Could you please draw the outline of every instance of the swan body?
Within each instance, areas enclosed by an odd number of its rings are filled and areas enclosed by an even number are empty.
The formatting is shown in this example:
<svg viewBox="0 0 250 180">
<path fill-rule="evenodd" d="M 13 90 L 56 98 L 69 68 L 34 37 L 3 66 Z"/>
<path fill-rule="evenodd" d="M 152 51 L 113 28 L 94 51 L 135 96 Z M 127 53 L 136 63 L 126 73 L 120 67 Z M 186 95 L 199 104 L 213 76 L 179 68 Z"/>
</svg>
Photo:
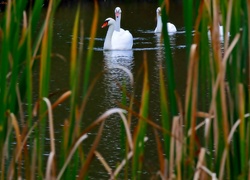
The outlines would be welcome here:
<svg viewBox="0 0 250 180">
<path fill-rule="evenodd" d="M 219 33 L 222 37 L 224 35 L 223 26 L 219 25 Z M 230 34 L 228 31 L 227 35 L 229 36 Z"/>
<path fill-rule="evenodd" d="M 122 31 L 124 32 L 120 31 L 119 33 L 114 33 L 116 25 L 116 21 L 112 18 L 107 18 L 103 24 L 102 27 L 103 28 L 108 26 L 108 30 L 105 39 L 103 49 L 106 50 L 127 50 L 132 49 L 133 42 L 133 38 L 130 32 L 126 30 Z"/>
<path fill-rule="evenodd" d="M 154 31 L 156 33 L 161 33 L 162 31 L 162 26 L 161 13 L 161 9 L 159 6 L 156 10 L 157 20 L 157 25 Z M 174 24 L 168 22 L 167 24 L 168 32 L 169 33 L 173 33 L 177 32 L 177 30 Z"/>
<path fill-rule="evenodd" d="M 219 30 L 219 37 L 222 42 L 224 39 L 224 35 L 223 26 L 219 25 L 218 24 Z M 209 29 L 208 31 L 208 36 L 210 40 L 211 38 L 211 33 Z M 228 31 L 227 35 L 230 36 L 230 34 Z"/>
</svg>

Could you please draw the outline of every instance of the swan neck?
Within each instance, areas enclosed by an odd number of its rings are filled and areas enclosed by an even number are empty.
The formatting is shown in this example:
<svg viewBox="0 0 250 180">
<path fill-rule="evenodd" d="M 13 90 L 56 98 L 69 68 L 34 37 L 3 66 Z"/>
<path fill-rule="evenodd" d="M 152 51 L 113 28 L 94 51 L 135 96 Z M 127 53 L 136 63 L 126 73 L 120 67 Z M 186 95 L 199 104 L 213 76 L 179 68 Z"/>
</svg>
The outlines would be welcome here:
<svg viewBox="0 0 250 180">
<path fill-rule="evenodd" d="M 120 31 L 120 23 L 121 19 L 121 15 L 120 13 L 117 17 L 116 15 L 116 24 L 115 29 L 116 31 Z"/>
<path fill-rule="evenodd" d="M 111 42 L 112 38 L 112 37 L 114 30 L 114 25 L 110 25 L 107 32 L 104 43 L 104 47 L 103 48 L 104 50 L 111 49 L 112 49 L 112 42 L 111 44 L 112 40 Z"/>
<path fill-rule="evenodd" d="M 161 31 L 162 27 L 162 23 L 161 16 L 159 15 L 157 15 L 157 27 L 156 27 L 158 31 Z"/>
</svg>

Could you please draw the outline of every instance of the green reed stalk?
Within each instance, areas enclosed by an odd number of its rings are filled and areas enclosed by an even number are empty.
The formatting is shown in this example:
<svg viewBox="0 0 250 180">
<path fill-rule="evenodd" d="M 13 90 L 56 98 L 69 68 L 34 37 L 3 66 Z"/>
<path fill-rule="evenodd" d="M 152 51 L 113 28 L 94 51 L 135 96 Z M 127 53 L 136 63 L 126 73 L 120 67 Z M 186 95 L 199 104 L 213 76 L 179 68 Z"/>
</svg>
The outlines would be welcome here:
<svg viewBox="0 0 250 180">
<path fill-rule="evenodd" d="M 199 95 L 205 95 L 205 97 L 201 99 L 201 104 L 200 104 L 202 108 L 201 109 L 202 111 L 206 111 L 208 110 L 207 103 L 207 99 L 211 99 L 211 79 L 212 73 L 208 67 L 210 67 L 210 47 L 207 45 L 209 44 L 208 33 L 209 21 L 208 17 L 209 15 L 207 11 L 203 11 L 202 13 L 202 17 L 201 21 L 200 30 L 201 31 L 200 35 L 199 44 L 200 42 L 199 54 L 201 55 L 202 59 L 200 62 L 199 67 L 199 71 L 200 77 L 199 75 L 200 88 L 199 86 L 200 90 Z"/>
<path fill-rule="evenodd" d="M 142 165 L 143 161 L 142 163 L 144 148 L 144 141 L 146 130 L 147 124 L 144 119 L 145 119 L 148 117 L 149 95 L 149 89 L 148 74 L 148 70 L 146 58 L 146 54 L 144 54 L 144 77 L 143 82 L 142 95 L 140 109 L 139 116 L 140 116 L 139 120 L 134 137 L 134 154 L 132 162 L 132 179 L 140 179 L 140 176 L 138 171 L 141 171 Z"/>
<path fill-rule="evenodd" d="M 199 62 L 199 55 L 197 52 L 199 48 L 196 44 L 192 44 L 193 12 L 197 10 L 193 8 L 193 2 L 194 1 L 191 0 L 183 2 L 185 6 L 184 11 L 184 15 L 186 35 L 186 43 L 187 53 L 189 61 L 187 81 L 186 95 L 185 100 L 185 132 L 186 137 L 190 129 L 191 130 L 191 134 L 190 138 L 186 138 L 186 149 L 184 149 L 184 163 L 186 160 L 186 164 L 182 167 L 184 172 L 183 173 L 183 177 L 187 177 L 188 178 L 192 177 L 192 167 L 194 164 L 195 153 L 196 149 L 196 145 L 195 140 L 197 136 L 195 129 L 196 121 L 197 104 L 197 77 Z M 198 31 L 198 27 L 196 25 L 195 27 L 195 31 Z M 199 22 L 199 18 L 197 18 L 198 23 Z"/>
<path fill-rule="evenodd" d="M 200 45 L 199 52 L 201 58 L 202 56 L 202 59 L 199 64 L 199 89 L 200 87 L 199 93 L 199 97 L 203 96 L 205 97 L 201 99 L 201 104 L 197 105 L 201 106 L 201 110 L 205 112 L 208 111 L 208 103 L 209 101 L 212 97 L 212 82 L 214 74 L 213 75 L 213 70 L 211 71 L 212 67 L 210 61 L 211 60 L 210 55 L 210 46 L 207 45 L 211 42 L 211 35 L 209 40 L 208 36 L 208 32 L 212 33 L 209 29 L 208 31 L 209 24 L 210 10 L 204 7 L 204 11 L 202 13 L 201 25 L 200 30 L 201 28 L 200 42 L 199 40 Z M 214 147 L 214 143 L 213 138 L 210 138 L 210 135 L 213 133 L 211 129 L 209 129 L 206 136 L 204 134 L 205 142 L 204 146 L 210 151 L 212 151 Z M 212 167 L 213 163 L 212 159 L 208 158 L 207 161 L 207 165 L 210 169 Z"/>
<path fill-rule="evenodd" d="M 28 107 L 27 108 L 28 120 L 27 124 L 29 128 L 30 127 L 32 126 L 32 92 L 33 87 L 32 86 L 32 53 L 31 48 L 32 50 L 32 37 L 31 33 L 32 31 L 31 27 L 28 28 L 26 34 L 27 32 L 26 54 L 26 63 L 25 78 L 24 76 L 23 80 L 24 78 L 27 83 L 26 88 L 27 88 L 26 93 L 26 95 Z M 20 84 L 25 84 L 24 82 Z"/>
<path fill-rule="evenodd" d="M 176 98 L 175 93 L 176 89 L 175 84 L 174 70 L 172 54 L 170 47 L 170 43 L 167 26 L 166 25 L 162 27 L 162 32 L 164 39 L 165 56 L 167 69 L 167 78 L 169 87 L 168 91 L 170 103 L 171 104 L 170 108 L 172 116 L 174 116 L 178 114 Z M 165 24 L 168 22 L 168 17 L 166 9 L 169 7 L 163 6 L 162 11 L 162 23 Z M 163 4 L 163 1 L 161 0 L 159 4 Z"/>
<path fill-rule="evenodd" d="M 79 5 L 76 14 L 73 28 L 72 41 L 71 49 L 70 70 L 70 85 L 71 95 L 70 104 L 69 133 L 67 138 L 67 142 L 64 142 L 68 145 L 63 150 L 63 155 L 65 160 L 66 158 L 67 153 L 68 154 L 69 149 L 77 136 L 79 135 L 79 127 L 80 129 L 79 122 L 75 120 L 77 120 L 77 105 L 78 101 L 77 100 L 79 96 L 78 88 L 79 86 L 80 65 L 81 51 L 77 51 L 78 42 L 78 38 L 80 11 L 80 7 Z M 66 175 L 64 176 L 68 178 L 72 177 L 76 177 L 77 173 L 78 163 L 79 163 L 78 152 L 74 157 L 74 164 L 73 162 L 71 168 L 70 172 L 66 170 Z"/>
<path fill-rule="evenodd" d="M 245 109 L 247 99 L 243 90 L 248 82 L 244 67 L 246 67 L 246 60 L 249 54 L 248 32 L 249 25 L 246 20 L 241 21 L 242 17 L 247 20 L 248 15 L 246 2 L 237 1 L 220 1 L 220 5 L 216 0 L 199 2 L 195 3 L 199 6 L 193 6 L 193 0 L 184 1 L 184 15 L 188 56 L 190 61 L 185 106 L 186 111 L 185 120 L 186 133 L 191 129 L 191 137 L 186 139 L 186 148 L 183 157 L 185 159 L 183 168 L 186 177 L 191 178 L 194 171 L 192 167 L 196 162 L 196 152 L 204 145 L 211 153 L 214 149 L 216 153 L 207 156 L 205 161 L 208 168 L 215 172 L 217 177 L 226 177 L 221 162 L 226 157 L 226 165 L 227 177 L 231 178 L 235 178 L 241 175 L 246 175 L 247 166 L 245 157 L 248 157 L 246 150 L 246 128 Z M 210 102 L 209 111 L 208 115 L 210 124 L 212 120 L 213 126 L 208 129 L 204 137 L 198 137 L 195 128 L 198 122 L 197 113 L 200 110 L 205 111 L 209 109 L 205 102 Z M 224 29 L 225 48 L 223 53 L 221 47 L 219 29 L 219 11 L 222 15 L 222 21 Z M 233 126 L 239 117 L 241 121 L 239 128 L 239 132 L 234 132 L 232 145 L 228 144 L 229 131 Z M 172 54 L 169 49 L 168 36 L 164 34 L 165 54 Z M 173 73 L 168 72 L 169 88 L 169 92 L 174 92 L 174 86 L 169 79 L 171 77 L 174 83 Z M 194 17 L 195 19 L 195 31 L 194 42 L 192 42 L 192 23 Z M 241 27 L 243 27 L 242 38 L 238 41 L 237 36 Z M 171 57 L 166 56 L 167 62 L 167 67 L 171 67 Z M 226 30 L 230 30 L 230 41 L 228 41 Z M 211 49 L 208 37 L 208 31 L 210 31 L 211 45 Z M 166 22 L 167 16 L 162 15 L 163 22 Z M 201 144 L 202 138 L 206 139 L 205 144 Z M 174 101 L 170 99 L 170 105 Z M 224 82 L 228 81 L 229 86 Z M 163 32 L 167 32 L 166 27 Z M 165 103 L 162 99 L 160 103 Z M 210 119 L 213 115 L 215 119 Z M 229 154 L 224 154 L 227 150 Z M 232 6 L 232 15 L 230 14 Z M 229 56 L 225 59 L 223 56 Z M 189 165 L 186 167 L 187 161 Z"/>
<path fill-rule="evenodd" d="M 87 92 L 88 87 L 89 83 L 89 77 L 91 65 L 93 55 L 93 51 L 95 40 L 97 29 L 98 20 L 99 14 L 99 8 L 98 1 L 96 0 L 94 0 L 94 17 L 92 23 L 90 39 L 86 61 L 86 66 L 84 72 L 83 92 L 84 97 Z"/>
<path fill-rule="evenodd" d="M 77 99 L 78 95 L 78 91 L 77 86 L 79 82 L 79 79 L 78 79 L 80 71 L 79 67 L 80 67 L 79 57 L 77 57 L 78 34 L 79 26 L 79 22 L 80 10 L 79 5 L 76 14 L 73 30 L 72 39 L 71 53 L 70 74 L 70 87 L 71 91 L 70 110 L 70 132 L 69 136 L 70 136 L 68 144 L 69 146 L 74 140 L 74 136 L 76 135 L 74 130 L 75 130 L 76 110 Z"/>
<path fill-rule="evenodd" d="M 24 54 L 26 55 L 21 55 L 27 58 L 25 58 L 25 66 L 26 64 L 25 70 L 20 79 L 19 88 L 20 86 L 20 94 L 26 94 L 26 98 L 28 107 L 27 106 L 28 117 L 27 115 L 28 120 L 27 124 L 30 128 L 32 125 L 32 96 L 33 89 L 32 84 L 32 80 L 33 60 L 33 51 L 31 50 L 35 49 L 33 45 L 34 34 L 38 21 L 38 19 L 40 16 L 43 0 L 39 0 L 35 2 L 32 10 L 30 10 L 29 15 L 30 18 L 26 17 L 28 16 L 26 12 L 24 14 L 23 21 L 23 27 L 22 38 L 24 42 L 23 45 L 23 49 L 20 50 L 26 53 Z M 26 26 L 25 23 L 29 23 Z M 24 100 L 23 97 L 22 100 Z"/>
<path fill-rule="evenodd" d="M 249 110 L 249 99 L 250 95 L 248 90 L 249 80 L 247 73 L 249 69 L 249 28 L 249 1 L 223 0 L 219 2 L 215 0 L 211 1 L 199 1 L 197 7 L 193 8 L 193 1 L 187 0 L 184 4 L 185 23 L 188 55 L 189 59 L 187 89 L 185 103 L 185 138 L 182 148 L 177 148 L 177 144 L 183 142 L 179 140 L 177 128 L 173 128 L 171 145 L 170 137 L 163 132 L 165 143 L 165 151 L 167 160 L 171 161 L 170 176 L 177 173 L 177 177 L 194 178 L 195 171 L 200 171 L 200 177 L 211 176 L 210 170 L 218 179 L 249 179 L 250 125 L 248 114 Z M 50 0 L 47 16 L 38 36 L 37 41 L 33 43 L 34 33 L 41 10 L 42 0 L 34 2 L 33 11 L 29 13 L 30 18 L 25 18 L 26 13 L 23 13 L 26 7 L 27 1 L 9 1 L 1 27 L 0 82 L 0 147 L 7 147 L 7 151 L 3 153 L 0 149 L 1 159 L 1 179 L 21 176 L 21 157 L 23 157 L 25 167 L 31 167 L 30 177 L 35 177 L 35 168 L 37 168 L 39 178 L 43 179 L 43 160 L 44 138 L 46 123 L 44 113 L 47 108 L 40 100 L 40 118 L 41 123 L 35 138 L 30 136 L 31 142 L 35 142 L 33 156 L 29 163 L 28 147 L 23 147 L 25 155 L 19 154 L 15 163 L 14 157 L 6 158 L 5 154 L 13 154 L 9 147 L 15 140 L 10 126 L 14 125 L 15 135 L 18 142 L 14 149 L 19 151 L 21 142 L 26 133 L 24 128 L 19 128 L 16 119 L 18 111 L 16 89 L 20 90 L 21 99 L 24 100 L 24 93 L 27 92 L 27 103 L 32 105 L 32 68 L 41 42 L 40 77 L 39 98 L 47 97 L 49 90 L 49 79 L 51 58 L 53 22 L 53 17 L 57 2 Z M 80 133 L 78 124 L 77 113 L 78 78 L 80 73 L 80 64 L 81 50 L 77 54 L 77 42 L 79 15 L 79 8 L 76 14 L 71 51 L 70 88 L 72 95 L 70 101 L 70 120 L 65 122 L 65 132 L 63 151 L 64 159 Z M 149 95 L 148 72 L 146 60 L 144 56 L 144 78 L 138 126 L 134 134 L 134 147 L 132 165 L 132 179 L 140 179 L 138 172 L 143 168 L 144 141 L 147 125 L 146 120 L 149 109 Z M 169 112 L 167 98 L 162 69 L 160 69 L 160 89 L 162 121 L 162 127 L 169 132 L 171 115 L 178 115 L 175 94 L 175 84 L 173 63 L 167 30 L 164 25 L 163 32 L 165 46 L 166 62 L 168 69 L 167 73 L 171 111 Z M 88 52 L 84 78 L 83 94 L 86 99 L 96 30 L 97 26 L 98 12 L 97 0 L 94 2 L 96 10 L 91 33 L 91 41 Z M 99 133 L 86 160 L 82 162 L 78 178 L 87 178 L 88 171 L 104 127 L 102 123 Z M 225 45 L 222 51 L 218 33 L 219 11 L 222 15 L 222 22 L 225 32 L 227 28 L 230 32 L 229 42 L 227 36 L 224 32 Z M 211 126 L 206 121 L 204 129 L 205 133 L 204 137 L 196 130 L 196 126 L 202 118 L 198 117 L 198 110 L 206 111 L 209 107 L 206 117 Z M 78 157 L 83 151 L 79 150 L 69 167 L 73 167 L 71 172 L 67 171 L 64 177 L 76 176 L 79 162 Z M 157 138 L 158 149 L 161 172 L 164 166 L 159 139 Z M 32 126 L 32 106 L 28 104 L 28 127 Z M 198 12 L 196 15 L 194 40 L 192 40 L 192 21 L 194 12 Z M 163 23 L 167 23 L 167 16 L 165 8 L 163 8 Z M 97 120 L 86 132 L 105 120 Z M 209 25 L 211 29 L 211 44 L 207 33 Z M 7 115 L 12 116 L 12 124 L 8 124 Z M 26 178 L 29 179 L 29 170 L 25 170 Z M 123 104 L 125 101 L 125 90 L 123 96 Z M 131 122 L 132 112 L 128 116 Z M 205 101 L 210 103 L 207 108 Z M 6 168 L 10 168 L 9 175 Z M 170 156 L 169 149 L 173 150 Z M 202 101 L 202 107 L 198 103 Z M 129 109 L 132 110 L 132 102 Z M 201 159 L 200 153 L 204 155 Z M 36 161 L 38 157 L 38 168 Z M 177 127 L 177 123 L 172 127 Z M 74 153 L 76 148 L 69 157 Z"/>
<path fill-rule="evenodd" d="M 13 140 L 12 134 L 8 135 L 6 129 L 11 125 L 7 123 L 7 117 L 6 119 L 7 112 L 10 112 L 17 116 L 18 111 L 23 111 L 17 109 L 22 106 L 21 101 L 25 100 L 24 98 L 26 93 L 28 108 L 28 123 L 31 127 L 32 113 L 32 82 L 31 78 L 32 68 L 31 62 L 32 60 L 31 56 L 32 50 L 32 38 L 31 32 L 33 32 L 35 28 L 35 25 L 32 29 L 28 20 L 26 11 L 27 1 L 8 1 L 5 13 L 5 15 L 1 24 L 1 45 L 0 74 L 0 101 L 1 107 L 0 113 L 1 119 L 0 123 L 1 145 L 4 140 L 9 141 L 5 143 L 11 145 Z M 2 157 L 2 166 L 9 166 L 8 161 L 10 162 L 11 156 L 4 164 L 4 160 L 7 157 Z M 28 158 L 28 153 L 26 148 L 24 157 L 25 159 L 25 165 L 29 165 Z M 12 168 L 13 174 L 20 173 L 20 166 Z M 20 112 L 20 124 L 25 125 L 26 123 L 23 118 L 23 112 Z M 8 146 L 5 153 L 12 154 L 11 150 Z M 35 5 L 39 4 L 41 5 L 42 1 L 36 1 Z M 25 133 L 26 129 L 24 125 L 22 128 L 23 132 L 21 133 Z M 34 17 L 33 12 L 29 13 L 30 17 Z M 7 176 L 6 172 L 2 172 L 3 178 L 6 174 Z M 17 93 L 19 97 L 19 106 L 18 108 L 18 104 Z M 29 169 L 26 169 L 25 173 L 29 172 Z M 20 147 L 20 143 L 19 145 L 18 150 Z M 39 18 L 39 13 L 37 15 Z M 41 9 L 41 6 L 38 7 Z M 3 149 L 0 150 L 2 152 Z"/>
<path fill-rule="evenodd" d="M 42 0 L 38 0 L 36 1 L 35 2 L 32 11 L 33 12 L 30 12 L 29 26 L 27 32 L 27 43 L 26 62 L 26 70 L 24 74 L 25 74 L 23 80 L 20 84 L 21 86 L 27 84 L 26 86 L 27 88 L 26 93 L 28 108 L 27 106 L 28 122 L 28 127 L 31 127 L 32 125 L 32 110 L 33 108 L 32 103 L 33 105 L 32 98 L 33 87 L 32 82 L 32 75 L 34 64 L 34 59 L 37 54 L 37 52 L 34 52 L 36 48 L 36 46 L 40 45 L 40 42 L 35 43 L 32 41 L 34 41 L 35 37 L 35 29 L 37 26 L 40 15 L 42 9 L 42 5 L 43 1 Z M 42 27 L 40 33 L 43 32 L 43 28 Z M 20 89 L 26 89 L 24 88 L 26 87 L 22 88 Z M 35 44 L 33 45 L 32 45 L 33 43 Z"/>
<path fill-rule="evenodd" d="M 182 2 L 184 3 L 183 4 L 185 8 L 183 8 L 184 12 L 184 21 L 185 25 L 186 39 L 187 56 L 189 59 L 189 54 L 192 42 L 192 38 L 193 22 L 193 14 L 194 16 L 193 12 L 194 8 L 193 10 L 193 0 L 186 0 Z"/>
<path fill-rule="evenodd" d="M 48 97 L 50 80 L 50 70 L 52 42 L 53 22 L 53 16 L 55 11 L 56 5 L 56 1 L 51 0 L 49 4 L 45 21 L 45 27 L 43 36 L 42 40 L 41 49 L 40 70 L 39 85 L 39 98 L 40 100 L 44 97 Z M 47 110 L 45 102 L 40 101 L 39 114 L 40 124 L 39 130 L 37 133 L 37 137 L 35 138 L 39 139 L 38 148 L 37 147 L 38 153 L 38 168 L 39 176 L 42 177 L 43 160 L 42 155 L 43 157 L 44 149 L 44 144 L 46 124 L 46 119 L 44 116 L 44 114 Z"/>
<path fill-rule="evenodd" d="M 247 37 L 245 45 L 247 45 L 248 48 L 246 48 L 248 57 L 246 58 L 247 60 L 246 65 L 247 63 L 246 68 L 247 66 L 249 70 L 250 68 L 250 58 L 249 54 L 250 50 L 250 46 L 249 42 L 250 38 L 250 1 L 247 1 L 245 7 L 244 11 L 247 16 L 246 19 L 247 19 L 246 28 L 244 29 L 248 29 L 246 31 Z M 250 123 L 249 119 L 246 123 L 246 160 L 249 160 L 250 158 Z M 250 93 L 249 88 L 246 92 L 247 97 L 248 95 L 247 101 L 249 102 L 246 102 L 246 107 L 248 107 L 249 108 L 245 110 L 248 112 L 250 112 Z M 248 175 L 245 176 L 248 176 L 248 180 L 250 177 L 250 166 L 249 166 L 245 168 L 248 168 Z M 250 84 L 250 79 L 247 79 L 246 83 L 249 84 Z M 246 76 L 247 77 L 249 77 L 250 71 L 249 71 Z"/>
<path fill-rule="evenodd" d="M 234 104 L 235 104 L 233 111 L 232 123 L 234 124 L 238 118 L 241 118 L 241 120 L 241 121 L 245 121 L 241 117 L 243 116 L 240 116 L 240 112 L 238 108 L 240 107 L 239 102 L 239 85 L 242 81 L 242 77 L 244 76 L 243 70 L 244 68 L 242 63 L 240 62 L 244 62 L 244 59 L 240 58 L 239 54 L 240 55 L 242 51 L 242 48 L 247 48 L 247 46 L 243 47 L 240 42 L 242 42 L 242 37 L 233 50 L 231 55 L 230 58 L 231 58 L 230 63 L 228 60 L 227 69 L 227 75 L 229 80 L 228 80 L 230 91 L 230 95 Z M 231 166 L 235 167 L 233 171 L 231 171 L 232 175 L 232 177 L 236 177 L 242 172 L 245 167 L 243 167 L 244 160 L 243 160 L 245 157 L 243 152 L 245 149 L 243 150 L 244 145 L 242 144 L 240 139 L 244 137 L 240 135 L 237 131 L 234 136 L 232 144 L 235 158 L 232 158 L 232 162 Z M 240 1 L 232 1 L 232 12 L 231 21 L 230 35 L 232 38 L 236 36 L 242 26 L 242 24 L 241 17 L 242 19 L 241 10 L 241 5 L 242 5 Z"/>
<path fill-rule="evenodd" d="M 169 109 L 167 100 L 168 100 L 167 96 L 166 91 L 164 80 L 164 76 L 162 67 L 161 65 L 159 70 L 160 76 L 160 103 L 162 118 L 162 127 L 168 132 L 172 131 L 171 130 L 170 119 Z M 165 133 L 163 134 L 164 140 L 164 151 L 166 155 L 166 158 L 169 159 L 170 153 L 170 135 L 169 135 Z"/>
<path fill-rule="evenodd" d="M 7 102 L 6 104 L 7 98 L 7 76 L 9 68 L 9 62 L 8 57 L 10 49 L 10 42 L 12 41 L 9 41 L 11 37 L 10 35 L 11 15 L 11 4 L 7 4 L 9 5 L 6 8 L 6 12 L 5 17 L 6 17 L 3 22 L 3 26 L 2 30 L 4 35 L 2 38 L 2 44 L 1 48 L 2 48 L 1 54 L 0 69 L 0 87 L 1 91 L 0 96 L 0 102 L 1 106 L 0 111 L 0 120 L 1 118 L 0 125 L 0 144 L 2 148 L 3 146 L 6 136 L 7 123 L 6 122 L 7 120 L 5 115 L 7 107 Z M 1 149 L 0 153 L 2 154 L 2 149 Z"/>
<path fill-rule="evenodd" d="M 247 129 L 249 121 L 244 115 L 248 112 L 249 112 L 247 108 L 247 96 L 249 96 L 249 94 L 247 90 L 247 86 L 249 82 L 249 78 L 248 74 L 244 70 L 250 62 L 249 59 L 249 49 L 250 45 L 248 40 L 250 35 L 249 34 L 249 29 L 250 23 L 249 25 L 250 20 L 248 16 L 248 11 L 247 7 L 248 7 L 247 3 L 250 4 L 250 2 L 248 1 L 244 1 L 240 4 L 244 12 L 242 16 L 244 20 L 242 23 L 242 43 L 241 41 L 242 47 L 242 51 L 241 49 L 242 54 L 241 58 L 239 58 L 241 62 L 240 64 L 241 70 L 239 86 L 239 95 L 243 98 L 239 99 L 241 100 L 240 104 L 242 104 L 242 106 L 240 113 L 240 117 L 242 121 L 240 125 L 240 144 L 241 151 L 240 149 L 241 159 L 241 173 L 244 173 L 249 166 L 249 162 L 246 161 L 249 160 L 249 151 L 248 153 L 249 145 L 249 140 L 247 140 L 247 133 L 248 135 Z"/>
<path fill-rule="evenodd" d="M 27 4 L 27 0 L 22 2 L 13 2 L 13 7 L 12 5 L 13 11 L 12 17 L 13 17 L 10 29 L 11 29 L 11 33 L 12 39 L 10 39 L 11 45 L 11 54 L 9 57 L 11 69 L 11 76 L 10 83 L 9 87 L 10 89 L 8 97 L 9 101 L 9 107 L 11 111 L 12 112 L 16 113 L 18 108 L 17 108 L 16 87 L 18 83 L 17 82 L 19 77 L 18 77 L 23 66 L 22 65 L 25 59 L 26 53 L 25 49 L 26 47 L 26 38 L 24 32 L 22 33 L 20 38 L 21 28 L 17 26 L 21 25 L 19 24 L 23 24 L 23 31 L 25 31 L 25 22 L 26 20 L 24 15 L 25 15 L 24 11 Z M 12 23 L 15 22 L 17 23 Z"/>
<path fill-rule="evenodd" d="M 192 173 L 192 168 L 191 168 L 194 164 L 195 153 L 197 145 L 196 147 L 196 140 L 197 134 L 195 130 L 196 123 L 197 103 L 198 102 L 197 98 L 197 94 L 198 88 L 197 90 L 198 77 L 197 73 L 198 73 L 199 60 L 199 56 L 197 52 L 198 51 L 198 47 L 196 45 L 192 45 L 190 51 L 190 59 L 189 64 L 187 85 L 186 96 L 186 108 L 185 106 L 186 112 L 185 120 L 186 126 L 186 133 L 185 135 L 187 136 L 189 130 L 191 130 L 191 137 L 186 139 L 186 147 L 187 145 L 186 154 L 186 160 L 187 166 L 186 164 L 184 175 L 185 177 L 189 177 Z"/>
<path fill-rule="evenodd" d="M 0 76 L 0 101 L 1 105 L 0 116 L 1 119 L 0 124 L 0 143 L 2 146 L 6 137 L 7 123 L 6 113 L 9 111 L 15 113 L 17 113 L 18 108 L 16 92 L 18 79 L 20 74 L 21 67 L 20 65 L 25 60 L 22 56 L 24 51 L 23 50 L 24 45 L 23 36 L 20 39 L 20 27 L 19 27 L 22 22 L 22 14 L 27 3 L 27 1 L 23 1 L 23 3 L 17 2 L 15 3 L 10 1 L 7 5 L 4 18 L 1 25 L 2 34 L 1 45 Z"/>
<path fill-rule="evenodd" d="M 126 138 L 127 140 L 126 136 L 126 132 L 124 122 L 123 124 L 122 119 L 120 124 L 121 128 L 121 132 L 120 134 L 121 144 L 121 157 L 126 157 L 126 156 L 129 152 L 129 148 Z M 127 94 L 126 84 L 124 83 L 123 82 L 122 91 L 122 98 L 121 102 L 123 106 L 126 106 L 127 104 L 126 94 Z M 124 170 L 124 178 L 127 179 L 128 179 L 128 164 L 127 162 Z"/>
</svg>

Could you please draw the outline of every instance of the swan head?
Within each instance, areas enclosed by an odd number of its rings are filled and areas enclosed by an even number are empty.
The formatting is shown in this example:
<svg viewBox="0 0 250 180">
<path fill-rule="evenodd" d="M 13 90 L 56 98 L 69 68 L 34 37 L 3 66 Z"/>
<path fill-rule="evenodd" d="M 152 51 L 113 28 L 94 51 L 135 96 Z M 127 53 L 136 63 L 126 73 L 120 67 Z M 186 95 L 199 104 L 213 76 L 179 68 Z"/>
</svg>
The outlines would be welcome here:
<svg viewBox="0 0 250 180">
<path fill-rule="evenodd" d="M 122 12 L 120 7 L 116 7 L 115 10 L 115 14 L 116 18 L 120 18 L 118 17 L 120 16 Z"/>
<path fill-rule="evenodd" d="M 102 26 L 101 25 L 102 28 L 115 24 L 115 20 L 112 18 L 107 18 L 104 22 Z"/>
<path fill-rule="evenodd" d="M 157 16 L 161 16 L 161 8 L 159 6 L 156 10 L 156 12 Z"/>
</svg>

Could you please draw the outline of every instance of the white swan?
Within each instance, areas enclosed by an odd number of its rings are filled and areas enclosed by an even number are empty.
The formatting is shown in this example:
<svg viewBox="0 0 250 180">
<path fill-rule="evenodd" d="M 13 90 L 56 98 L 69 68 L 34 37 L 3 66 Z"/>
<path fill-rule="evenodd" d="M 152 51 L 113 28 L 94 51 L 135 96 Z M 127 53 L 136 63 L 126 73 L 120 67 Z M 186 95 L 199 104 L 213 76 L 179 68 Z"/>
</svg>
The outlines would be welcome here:
<svg viewBox="0 0 250 180">
<path fill-rule="evenodd" d="M 219 29 L 219 39 L 222 43 L 224 40 L 224 35 L 223 26 L 219 25 L 218 24 L 219 28 L 218 31 Z M 209 28 L 208 33 L 208 37 L 211 41 L 211 32 L 209 31 L 211 31 Z M 227 35 L 230 36 L 230 34 L 228 31 Z"/>
<path fill-rule="evenodd" d="M 116 34 L 114 37 L 114 33 L 116 21 L 112 18 L 107 18 L 103 24 L 102 27 L 103 28 L 107 26 L 109 26 L 105 39 L 103 49 L 106 50 L 127 50 L 132 49 L 133 41 L 133 39 L 131 43 L 131 39 L 132 35 L 126 31 L 125 31 L 122 33 Z"/>
<path fill-rule="evenodd" d="M 155 33 L 159 33 L 162 32 L 162 26 L 161 13 L 161 9 L 159 6 L 156 10 L 157 20 L 157 25 L 154 31 Z M 173 33 L 177 32 L 177 30 L 174 24 L 168 22 L 167 24 L 168 32 L 169 33 Z"/>
</svg>

